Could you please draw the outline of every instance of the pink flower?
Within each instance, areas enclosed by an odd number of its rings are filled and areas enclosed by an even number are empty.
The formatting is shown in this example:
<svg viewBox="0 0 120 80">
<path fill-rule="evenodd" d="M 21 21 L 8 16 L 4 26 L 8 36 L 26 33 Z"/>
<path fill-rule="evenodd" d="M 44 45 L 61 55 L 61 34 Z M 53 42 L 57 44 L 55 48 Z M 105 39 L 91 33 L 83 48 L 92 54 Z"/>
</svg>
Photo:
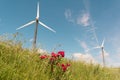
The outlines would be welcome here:
<svg viewBox="0 0 120 80">
<path fill-rule="evenodd" d="M 65 56 L 64 51 L 59 51 L 58 54 L 59 56 L 60 54 L 63 58 Z"/>
</svg>

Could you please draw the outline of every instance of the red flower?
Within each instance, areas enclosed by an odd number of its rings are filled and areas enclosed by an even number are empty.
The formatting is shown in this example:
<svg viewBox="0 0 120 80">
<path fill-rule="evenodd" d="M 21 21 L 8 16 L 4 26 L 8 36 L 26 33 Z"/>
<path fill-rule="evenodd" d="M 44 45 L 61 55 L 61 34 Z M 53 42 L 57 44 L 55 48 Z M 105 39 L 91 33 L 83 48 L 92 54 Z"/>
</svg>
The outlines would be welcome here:
<svg viewBox="0 0 120 80">
<path fill-rule="evenodd" d="M 70 65 L 70 64 L 67 63 L 65 66 L 65 64 L 61 64 L 62 70 L 65 72 Z"/>
<path fill-rule="evenodd" d="M 59 51 L 58 54 L 59 56 L 60 54 L 63 58 L 65 56 L 64 51 Z"/>
<path fill-rule="evenodd" d="M 53 52 L 51 54 L 52 57 L 56 58 L 58 55 Z"/>
<path fill-rule="evenodd" d="M 67 67 L 71 65 L 69 64 L 68 62 L 66 65 Z"/>
<path fill-rule="evenodd" d="M 67 70 L 67 66 L 65 64 L 61 64 L 62 70 L 65 72 Z"/>
<path fill-rule="evenodd" d="M 62 70 L 65 72 L 67 70 L 67 66 L 63 66 L 65 67 L 62 67 Z"/>
<path fill-rule="evenodd" d="M 45 55 L 41 55 L 40 58 L 43 59 L 47 58 L 49 56 Z"/>
<path fill-rule="evenodd" d="M 66 65 L 62 64 L 61 63 L 61 67 L 64 67 Z"/>
<path fill-rule="evenodd" d="M 52 57 L 50 58 L 50 62 L 52 62 L 56 59 L 53 57 Z"/>
</svg>

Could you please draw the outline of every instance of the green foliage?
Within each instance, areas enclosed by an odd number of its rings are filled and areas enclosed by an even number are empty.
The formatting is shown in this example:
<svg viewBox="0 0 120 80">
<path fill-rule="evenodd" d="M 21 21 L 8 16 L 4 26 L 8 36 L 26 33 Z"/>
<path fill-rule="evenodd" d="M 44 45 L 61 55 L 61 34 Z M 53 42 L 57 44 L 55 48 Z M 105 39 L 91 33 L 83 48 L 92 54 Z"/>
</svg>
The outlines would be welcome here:
<svg viewBox="0 0 120 80">
<path fill-rule="evenodd" d="M 27 49 L 23 49 L 22 47 L 22 43 L 18 41 L 16 42 L 8 40 L 1 40 L 0 43 L 0 80 L 119 80 L 120 78 L 120 69 L 107 68 L 103 68 L 98 65 L 88 64 L 87 64 L 80 62 L 71 61 L 64 58 L 59 62 L 62 63 L 68 63 L 69 61 L 70 67 L 64 72 L 63 72 L 60 66 L 54 65 L 52 66 L 54 69 L 55 70 L 51 71 L 51 65 L 49 61 L 49 59 L 41 59 L 39 58 L 40 54 L 37 54 L 35 51 L 34 53 L 30 51 Z"/>
</svg>

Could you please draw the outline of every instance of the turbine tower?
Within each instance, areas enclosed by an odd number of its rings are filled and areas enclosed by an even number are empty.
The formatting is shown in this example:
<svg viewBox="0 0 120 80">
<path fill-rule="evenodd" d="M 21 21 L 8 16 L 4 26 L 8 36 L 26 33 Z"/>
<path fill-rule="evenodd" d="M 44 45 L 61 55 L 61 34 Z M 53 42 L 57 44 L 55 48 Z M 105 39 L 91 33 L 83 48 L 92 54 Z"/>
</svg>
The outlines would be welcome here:
<svg viewBox="0 0 120 80">
<path fill-rule="evenodd" d="M 34 32 L 33 47 L 33 50 L 36 49 L 36 44 L 37 36 L 38 24 L 39 24 L 51 31 L 55 33 L 56 33 L 56 31 L 46 25 L 39 20 L 39 3 L 38 1 L 37 8 L 37 15 L 35 20 L 31 21 L 28 23 L 16 29 L 17 30 L 21 29 L 22 28 L 26 27 L 34 23 L 36 23 L 35 29 Z"/>
<path fill-rule="evenodd" d="M 105 66 L 105 58 L 104 54 L 105 52 L 104 47 L 104 43 L 105 39 L 103 39 L 101 46 L 94 47 L 93 49 L 95 49 L 100 48 L 102 53 L 103 62 L 103 66 Z"/>
</svg>

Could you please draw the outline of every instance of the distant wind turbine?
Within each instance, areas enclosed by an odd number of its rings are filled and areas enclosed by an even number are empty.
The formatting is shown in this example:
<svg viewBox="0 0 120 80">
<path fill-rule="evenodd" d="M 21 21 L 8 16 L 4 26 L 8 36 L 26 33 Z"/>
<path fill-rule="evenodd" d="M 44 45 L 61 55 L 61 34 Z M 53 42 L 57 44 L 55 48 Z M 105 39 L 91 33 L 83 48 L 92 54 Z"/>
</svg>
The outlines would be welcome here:
<svg viewBox="0 0 120 80">
<path fill-rule="evenodd" d="M 38 23 L 49 30 L 55 33 L 56 31 L 46 25 L 40 21 L 39 20 L 39 3 L 38 1 L 37 8 L 37 15 L 35 20 L 31 21 L 28 23 L 16 29 L 17 30 L 21 29 L 22 28 L 26 27 L 34 23 L 36 23 L 34 34 L 33 45 L 33 49 L 37 48 L 36 47 L 36 42 L 37 36 L 38 24 Z"/>
<path fill-rule="evenodd" d="M 92 48 L 95 49 L 100 48 L 102 53 L 103 62 L 103 66 L 105 66 L 105 58 L 104 54 L 105 52 L 104 47 L 104 43 L 105 39 L 103 39 L 102 44 L 99 46 Z"/>
</svg>

